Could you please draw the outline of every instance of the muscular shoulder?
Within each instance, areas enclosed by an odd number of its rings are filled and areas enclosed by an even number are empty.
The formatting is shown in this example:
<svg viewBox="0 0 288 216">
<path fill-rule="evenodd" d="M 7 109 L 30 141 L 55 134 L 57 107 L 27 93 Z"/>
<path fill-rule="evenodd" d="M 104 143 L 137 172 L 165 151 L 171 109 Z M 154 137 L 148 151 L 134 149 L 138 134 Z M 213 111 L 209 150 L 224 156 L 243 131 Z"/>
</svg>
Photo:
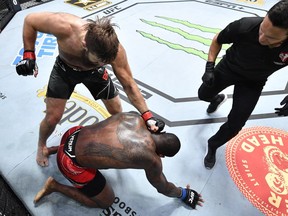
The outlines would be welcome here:
<svg viewBox="0 0 288 216">
<path fill-rule="evenodd" d="M 137 131 L 141 134 L 145 133 L 143 132 L 148 132 L 143 120 L 141 116 L 136 112 L 127 112 L 119 114 L 119 126 L 118 126 L 121 132 L 122 131 L 129 130 L 134 133 Z"/>
<path fill-rule="evenodd" d="M 241 35 L 255 31 L 258 31 L 260 25 L 263 20 L 263 17 L 245 17 L 231 23 L 220 32 L 217 39 L 217 42 L 221 44 L 228 43 L 232 43 L 234 42 L 241 37 Z"/>
<path fill-rule="evenodd" d="M 58 37 L 62 37 L 66 35 L 68 36 L 71 35 L 71 32 L 75 31 L 75 28 L 79 28 L 85 22 L 81 18 L 76 16 L 72 14 L 65 13 L 43 12 L 39 12 L 35 13 L 32 13 L 28 15 L 25 19 L 25 23 L 31 26 L 36 30 L 41 32 L 48 33 L 52 34 L 58 38 Z"/>
</svg>

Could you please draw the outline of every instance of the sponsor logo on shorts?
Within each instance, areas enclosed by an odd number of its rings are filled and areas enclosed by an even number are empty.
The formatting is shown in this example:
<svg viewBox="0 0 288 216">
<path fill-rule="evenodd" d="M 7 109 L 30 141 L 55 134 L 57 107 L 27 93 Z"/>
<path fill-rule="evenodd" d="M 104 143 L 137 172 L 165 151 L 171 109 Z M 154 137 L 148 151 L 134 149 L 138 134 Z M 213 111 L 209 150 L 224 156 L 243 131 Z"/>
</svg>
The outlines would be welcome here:
<svg viewBox="0 0 288 216">
<path fill-rule="evenodd" d="M 71 135 L 73 136 L 70 136 L 68 143 L 68 152 L 72 152 L 73 148 L 73 143 L 75 136 L 76 135 Z"/>
<path fill-rule="evenodd" d="M 65 3 L 68 3 L 73 5 L 76 6 L 80 7 L 86 10 L 91 11 L 98 9 L 111 4 L 112 2 L 105 0 L 66 0 Z"/>
<path fill-rule="evenodd" d="M 226 163 L 230 174 L 235 183 L 241 191 L 253 205 L 263 212 L 266 215 L 274 216 L 279 215 L 284 216 L 288 216 L 288 132 L 277 129 L 268 127 L 254 127 L 252 128 L 244 129 L 234 138 L 228 143 L 226 150 Z"/>
<path fill-rule="evenodd" d="M 288 59 L 288 53 L 286 52 L 287 53 L 282 52 L 282 54 L 281 52 L 279 56 L 282 61 L 282 62 L 286 62 Z"/>
</svg>

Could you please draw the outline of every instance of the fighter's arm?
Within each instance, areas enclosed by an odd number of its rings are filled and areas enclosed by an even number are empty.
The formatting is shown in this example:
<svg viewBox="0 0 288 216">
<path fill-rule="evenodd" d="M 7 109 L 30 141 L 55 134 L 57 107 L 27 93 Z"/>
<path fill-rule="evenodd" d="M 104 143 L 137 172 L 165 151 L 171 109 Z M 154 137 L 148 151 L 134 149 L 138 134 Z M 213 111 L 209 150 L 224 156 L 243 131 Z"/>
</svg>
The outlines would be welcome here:
<svg viewBox="0 0 288 216">
<path fill-rule="evenodd" d="M 35 48 L 35 43 L 37 36 L 37 32 L 39 31 L 40 32 L 52 34 L 58 39 L 59 38 L 64 37 L 69 34 L 71 28 L 70 23 L 64 20 L 68 17 L 66 17 L 62 16 L 64 15 L 60 13 L 44 12 L 41 12 L 37 13 L 32 13 L 26 16 L 24 22 L 23 32 L 23 36 L 24 50 L 34 50 Z M 74 15 L 69 15 L 72 16 Z"/>
<path fill-rule="evenodd" d="M 159 157 L 155 157 L 154 156 L 153 161 L 145 170 L 146 176 L 149 182 L 156 188 L 158 192 L 169 197 L 180 197 L 181 195 L 181 190 L 178 186 L 177 188 L 173 183 L 167 181 L 167 180 L 163 172 L 162 171 L 162 163 L 160 158 Z"/>
<path fill-rule="evenodd" d="M 24 75 L 22 76 L 33 75 L 36 77 L 38 73 L 38 69 L 36 61 L 35 48 L 35 44 L 37 36 L 37 32 L 49 33 L 54 35 L 58 40 L 62 38 L 69 37 L 71 31 L 71 27 L 70 22 L 66 21 L 76 16 L 72 15 L 47 12 L 41 12 L 39 13 L 32 13 L 26 16 L 24 21 L 23 32 L 23 39 L 24 49 L 23 56 L 22 60 L 17 63 L 16 68 L 18 75 Z"/>
<path fill-rule="evenodd" d="M 164 122 L 158 119 L 154 118 L 152 114 L 148 109 L 148 107 L 139 89 L 137 84 L 134 79 L 132 75 L 132 72 L 129 65 L 125 49 L 124 48 L 120 43 L 117 55 L 115 60 L 111 63 L 114 73 L 119 81 L 122 85 L 125 92 L 133 106 L 142 114 L 142 118 L 145 120 L 146 124 L 149 129 L 150 130 L 154 132 L 158 131 L 159 132 L 164 128 L 165 124 Z"/>
<path fill-rule="evenodd" d="M 124 90 L 133 106 L 141 113 L 142 113 L 148 110 L 148 108 L 144 99 L 132 75 L 132 72 L 129 65 L 125 49 L 124 48 L 120 43 L 119 46 L 118 52 L 116 58 L 111 64 L 112 67 L 115 75 L 122 85 L 124 89 Z"/>
</svg>

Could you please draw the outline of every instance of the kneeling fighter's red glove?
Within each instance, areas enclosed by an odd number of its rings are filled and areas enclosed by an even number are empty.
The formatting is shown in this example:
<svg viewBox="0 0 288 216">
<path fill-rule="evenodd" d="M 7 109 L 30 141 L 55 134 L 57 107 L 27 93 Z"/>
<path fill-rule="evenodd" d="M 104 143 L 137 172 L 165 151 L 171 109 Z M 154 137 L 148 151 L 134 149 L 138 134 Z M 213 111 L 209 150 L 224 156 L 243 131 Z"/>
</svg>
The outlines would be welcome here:
<svg viewBox="0 0 288 216">
<path fill-rule="evenodd" d="M 38 72 L 38 68 L 36 62 L 36 57 L 34 51 L 30 50 L 25 50 L 23 54 L 23 60 L 19 61 L 16 66 L 16 70 L 19 76 L 20 75 L 26 76 L 28 75 L 32 75 L 36 76 Z"/>
<path fill-rule="evenodd" d="M 156 133 L 159 133 L 164 129 L 165 125 L 164 121 L 160 119 L 154 117 L 152 113 L 149 110 L 145 112 L 141 115 L 146 124 L 148 129 L 151 130 L 151 126 L 154 125 L 158 127 L 158 131 L 157 129 Z"/>
</svg>

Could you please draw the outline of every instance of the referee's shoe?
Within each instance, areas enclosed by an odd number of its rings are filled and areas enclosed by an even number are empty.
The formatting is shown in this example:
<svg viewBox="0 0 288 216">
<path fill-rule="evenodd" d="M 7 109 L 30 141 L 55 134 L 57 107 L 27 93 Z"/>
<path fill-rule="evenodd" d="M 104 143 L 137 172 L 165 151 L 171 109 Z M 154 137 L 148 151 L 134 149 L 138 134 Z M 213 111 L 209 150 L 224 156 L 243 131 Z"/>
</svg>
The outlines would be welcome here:
<svg viewBox="0 0 288 216">
<path fill-rule="evenodd" d="M 209 114 L 215 112 L 227 99 L 227 95 L 225 94 L 220 94 L 215 97 L 217 98 L 213 100 L 209 105 L 206 111 Z"/>
</svg>

